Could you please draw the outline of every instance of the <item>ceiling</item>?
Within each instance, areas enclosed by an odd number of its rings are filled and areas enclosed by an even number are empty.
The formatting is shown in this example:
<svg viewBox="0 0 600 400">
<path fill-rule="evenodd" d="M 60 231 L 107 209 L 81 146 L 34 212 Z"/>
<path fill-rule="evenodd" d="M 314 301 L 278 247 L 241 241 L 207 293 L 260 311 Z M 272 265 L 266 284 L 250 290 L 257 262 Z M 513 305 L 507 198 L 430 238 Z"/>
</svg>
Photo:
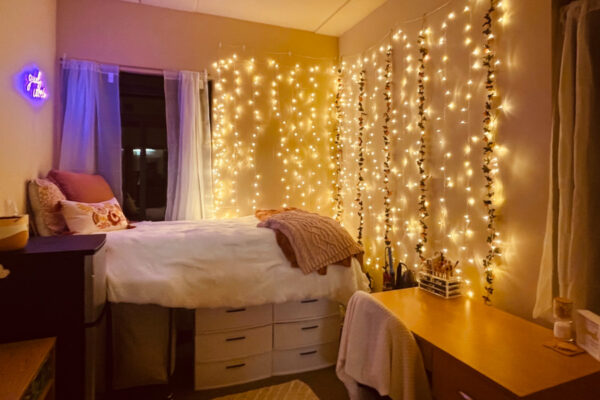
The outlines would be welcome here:
<svg viewBox="0 0 600 400">
<path fill-rule="evenodd" d="M 345 32 L 385 2 L 387 0 L 121 0 L 139 4 L 214 15 L 304 30 L 326 35 L 339 36 Z"/>
</svg>

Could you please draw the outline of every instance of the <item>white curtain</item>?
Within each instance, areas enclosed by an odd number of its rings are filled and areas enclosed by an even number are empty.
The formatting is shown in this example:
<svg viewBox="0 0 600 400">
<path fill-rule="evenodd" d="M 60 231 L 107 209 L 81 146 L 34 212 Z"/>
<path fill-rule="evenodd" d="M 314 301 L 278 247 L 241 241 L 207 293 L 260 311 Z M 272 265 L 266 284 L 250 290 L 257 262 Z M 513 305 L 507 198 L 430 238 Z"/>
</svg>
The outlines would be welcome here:
<svg viewBox="0 0 600 400">
<path fill-rule="evenodd" d="M 93 62 L 74 60 L 64 60 L 62 64 L 62 81 L 63 87 L 62 98 L 64 110 L 59 165 L 60 169 L 76 172 L 95 173 L 102 175 L 107 181 L 120 203 L 122 199 L 121 142 L 121 128 L 119 90 L 119 70 L 117 66 L 100 65 Z"/>
<path fill-rule="evenodd" d="M 206 73 L 186 71 L 164 73 L 167 127 L 168 169 L 166 220 L 197 220 L 210 218 L 214 217 L 212 185 L 211 143 L 208 90 Z"/>
<path fill-rule="evenodd" d="M 537 297 L 533 317 L 551 319 L 552 297 L 559 296 L 573 299 L 575 308 L 588 309 L 600 314 L 600 0 L 580 0 L 570 4 L 561 11 L 560 70 L 552 136 L 551 180 L 544 247 L 538 280 Z"/>
</svg>

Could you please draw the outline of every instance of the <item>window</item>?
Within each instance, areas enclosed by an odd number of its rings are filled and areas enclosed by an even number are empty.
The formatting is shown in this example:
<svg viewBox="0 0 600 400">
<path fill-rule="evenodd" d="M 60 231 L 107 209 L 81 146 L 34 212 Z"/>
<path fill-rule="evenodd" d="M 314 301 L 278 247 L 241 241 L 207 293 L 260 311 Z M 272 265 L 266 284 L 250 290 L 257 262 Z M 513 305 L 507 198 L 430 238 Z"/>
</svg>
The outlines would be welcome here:
<svg viewBox="0 0 600 400">
<path fill-rule="evenodd" d="M 162 76 L 129 73 L 121 72 L 120 77 L 120 94 L 122 137 L 123 210 L 128 218 L 134 220 L 164 220 L 166 203 L 167 177 L 167 134 L 165 108 L 164 81 Z"/>
</svg>

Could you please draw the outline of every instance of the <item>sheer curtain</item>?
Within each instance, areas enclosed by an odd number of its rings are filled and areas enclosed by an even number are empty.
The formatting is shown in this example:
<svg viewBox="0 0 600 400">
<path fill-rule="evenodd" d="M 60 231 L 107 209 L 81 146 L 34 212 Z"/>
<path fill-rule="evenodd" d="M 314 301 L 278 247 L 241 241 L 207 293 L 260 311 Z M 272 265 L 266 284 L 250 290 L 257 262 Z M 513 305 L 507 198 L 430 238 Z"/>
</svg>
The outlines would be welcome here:
<svg viewBox="0 0 600 400">
<path fill-rule="evenodd" d="M 212 185 L 211 143 L 208 90 L 206 73 L 186 71 L 178 72 L 165 72 L 165 91 L 167 130 L 168 164 L 167 201 L 165 220 L 197 220 L 210 218 L 214 217 Z"/>
<path fill-rule="evenodd" d="M 65 60 L 62 64 L 63 101 L 64 110 L 59 165 L 60 169 L 77 172 L 98 173 L 106 179 L 118 201 L 122 202 L 121 141 L 121 130 L 119 88 L 119 70 L 117 66 L 100 65 L 93 62 L 74 60 Z"/>
<path fill-rule="evenodd" d="M 600 314 L 600 0 L 580 0 L 570 4 L 561 11 L 561 37 L 559 85 L 555 107 L 552 140 L 551 179 L 546 231 L 538 281 L 537 297 L 533 317 L 551 318 L 552 298 L 557 295 L 572 299 L 576 308 L 589 309 Z"/>
</svg>

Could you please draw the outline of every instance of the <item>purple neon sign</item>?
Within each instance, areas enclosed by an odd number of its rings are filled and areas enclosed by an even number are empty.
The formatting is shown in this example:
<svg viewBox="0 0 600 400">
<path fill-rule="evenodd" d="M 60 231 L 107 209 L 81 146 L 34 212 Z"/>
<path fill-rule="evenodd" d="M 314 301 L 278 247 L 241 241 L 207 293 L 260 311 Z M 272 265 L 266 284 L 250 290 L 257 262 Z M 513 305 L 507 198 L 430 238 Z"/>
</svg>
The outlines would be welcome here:
<svg viewBox="0 0 600 400">
<path fill-rule="evenodd" d="M 38 102 L 39 101 L 44 101 L 48 96 L 45 77 L 42 71 L 34 65 L 33 67 L 25 68 L 20 75 L 20 90 L 24 96 L 31 100 Z"/>
</svg>

